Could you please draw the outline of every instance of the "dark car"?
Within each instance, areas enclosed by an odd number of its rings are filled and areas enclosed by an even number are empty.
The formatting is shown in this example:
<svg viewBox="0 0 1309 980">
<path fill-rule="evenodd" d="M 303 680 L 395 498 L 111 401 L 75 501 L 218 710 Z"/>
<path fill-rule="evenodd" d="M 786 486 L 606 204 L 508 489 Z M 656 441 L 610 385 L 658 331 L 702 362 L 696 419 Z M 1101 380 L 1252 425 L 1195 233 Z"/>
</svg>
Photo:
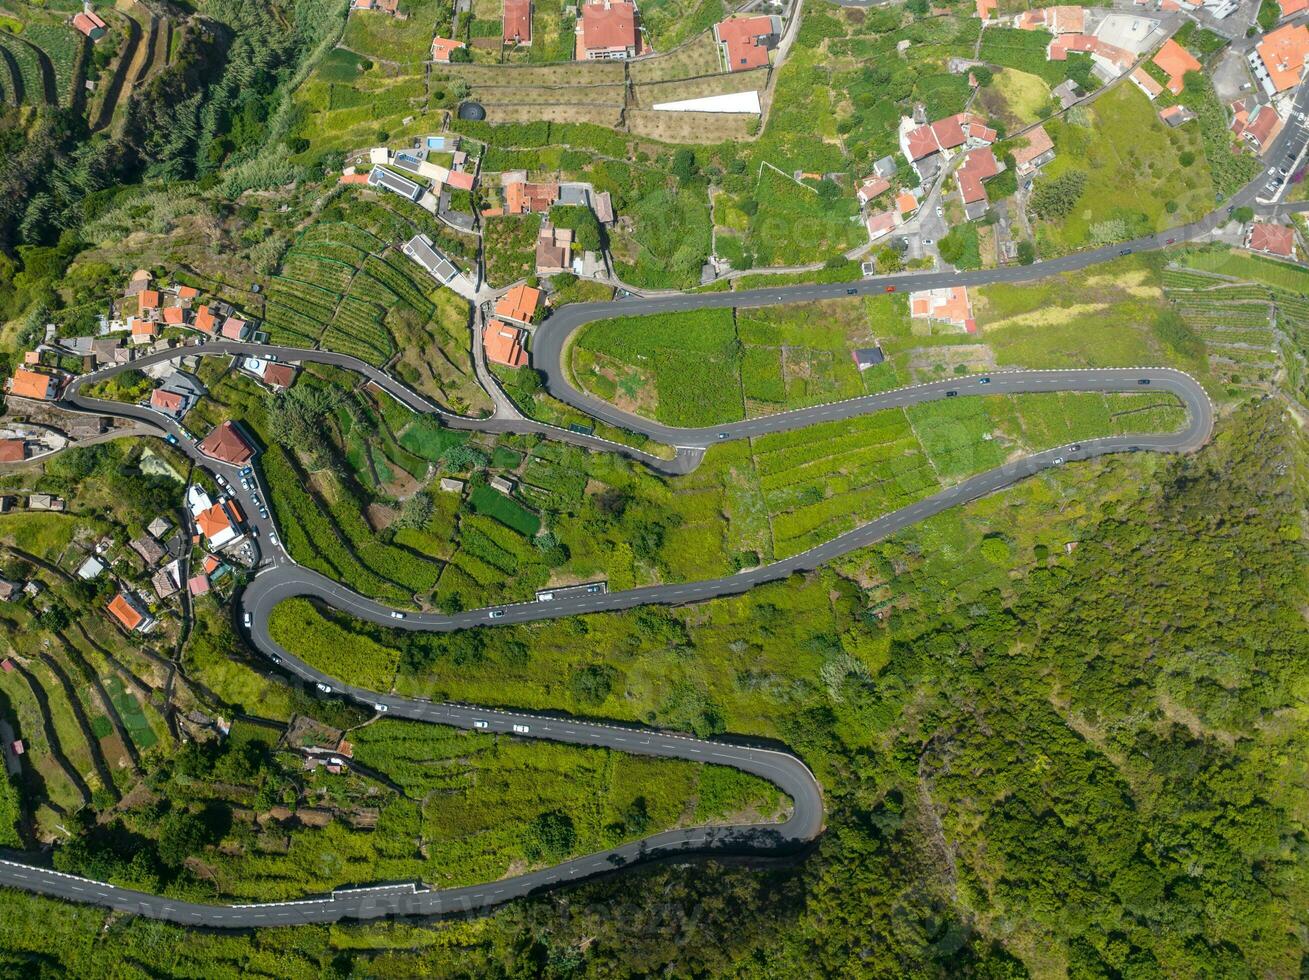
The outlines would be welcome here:
<svg viewBox="0 0 1309 980">
<path fill-rule="evenodd" d="M 1119 255 L 1123 256 L 1132 254 L 1132 249 L 1127 248 L 1119 250 Z"/>
<path fill-rule="evenodd" d="M 985 376 L 980 378 L 979 379 L 979 384 L 987 384 L 991 383 L 991 378 Z"/>
<path fill-rule="evenodd" d="M 947 397 L 958 397 L 958 390 L 949 390 L 945 393 Z"/>
<path fill-rule="evenodd" d="M 850 288 L 846 290 L 846 295 L 857 295 L 857 288 Z"/>
<path fill-rule="evenodd" d="M 1151 384 L 1150 379 L 1138 379 L 1138 385 L 1147 385 Z"/>
</svg>

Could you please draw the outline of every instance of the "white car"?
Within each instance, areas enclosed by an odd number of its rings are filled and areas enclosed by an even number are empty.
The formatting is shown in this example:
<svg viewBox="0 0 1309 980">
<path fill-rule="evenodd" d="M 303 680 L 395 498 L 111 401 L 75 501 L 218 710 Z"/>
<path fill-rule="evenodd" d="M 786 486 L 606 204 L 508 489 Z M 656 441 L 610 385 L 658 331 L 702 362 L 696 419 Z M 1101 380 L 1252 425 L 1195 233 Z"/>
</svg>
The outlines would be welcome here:
<svg viewBox="0 0 1309 980">
<path fill-rule="evenodd" d="M 383 713 L 388 710 L 388 706 L 384 704 L 380 703 L 375 703 L 373 706 L 376 712 Z"/>
<path fill-rule="evenodd" d="M 513 732 L 519 734 L 526 734 L 530 731 L 528 725 L 518 724 L 514 724 L 512 727 Z"/>
<path fill-rule="evenodd" d="M 472 723 L 474 728 L 480 730 L 484 730 L 489 728 L 489 723 L 484 720 L 476 720 Z"/>
<path fill-rule="evenodd" d="M 494 619 L 500 618 L 504 616 L 504 611 L 500 609 L 489 611 L 489 618 Z"/>
<path fill-rule="evenodd" d="M 1061 465 L 1065 463 L 1065 459 L 1062 457 L 1056 457 L 1053 461 L 1055 465 Z"/>
<path fill-rule="evenodd" d="M 246 628 L 250 627 L 252 623 L 252 618 L 250 613 L 246 612 L 243 616 L 243 623 Z"/>
<path fill-rule="evenodd" d="M 554 596 L 553 592 L 545 592 L 537 595 L 537 601 L 544 602 L 548 602 L 553 600 Z"/>
<path fill-rule="evenodd" d="M 324 693 L 331 693 L 332 689 L 330 686 L 320 682 L 317 682 L 316 685 L 317 689 Z"/>
<path fill-rule="evenodd" d="M 390 614 L 391 618 L 398 620 L 402 620 L 405 619 L 405 613 L 397 611 L 392 611 Z"/>
</svg>

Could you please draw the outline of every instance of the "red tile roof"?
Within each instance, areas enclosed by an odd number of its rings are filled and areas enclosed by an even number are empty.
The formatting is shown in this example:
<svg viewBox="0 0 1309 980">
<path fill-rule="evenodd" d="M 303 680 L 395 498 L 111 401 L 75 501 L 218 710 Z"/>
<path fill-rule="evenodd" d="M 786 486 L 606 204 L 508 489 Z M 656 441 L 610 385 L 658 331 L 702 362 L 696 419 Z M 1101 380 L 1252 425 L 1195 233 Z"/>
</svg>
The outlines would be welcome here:
<svg viewBox="0 0 1309 980">
<path fill-rule="evenodd" d="M 125 595 L 121 592 L 108 604 L 107 609 L 118 621 L 124 628 L 130 631 L 136 629 L 145 619 L 144 615 L 138 611 Z"/>
<path fill-rule="evenodd" d="M 0 439 L 0 462 L 15 462 L 22 461 L 25 457 L 25 440 L 18 438 Z"/>
<path fill-rule="evenodd" d="M 1033 160 L 1054 148 L 1052 140 L 1043 126 L 1039 125 L 1023 135 L 1029 145 L 1012 150 L 1016 166 L 1020 174 Z"/>
<path fill-rule="evenodd" d="M 1275 137 L 1282 125 L 1282 120 L 1275 109 L 1270 105 L 1265 104 L 1259 107 L 1257 114 L 1252 121 L 1247 121 L 1239 135 L 1243 135 L 1261 149 Z"/>
<path fill-rule="evenodd" d="M 228 317 L 223 324 L 221 331 L 223 337 L 232 340 L 240 340 L 247 326 L 246 322 L 238 317 Z"/>
<path fill-rule="evenodd" d="M 527 363 L 528 358 L 522 346 L 523 330 L 496 319 L 490 319 L 484 329 L 483 341 L 487 358 L 496 363 L 517 367 Z"/>
<path fill-rule="evenodd" d="M 181 325 L 185 323 L 185 312 L 183 308 L 179 307 L 168 307 L 163 310 L 163 317 L 165 324 L 174 325 Z"/>
<path fill-rule="evenodd" d="M 969 151 L 962 165 L 956 173 L 964 203 L 974 203 L 986 199 L 983 181 L 992 177 L 1000 172 L 1000 166 L 989 146 Z"/>
<path fill-rule="evenodd" d="M 281 388 L 288 388 L 292 385 L 295 375 L 295 370 L 292 365 L 281 363 L 270 363 L 265 366 L 263 377 L 264 382 L 271 386 Z"/>
<path fill-rule="evenodd" d="M 588 51 L 606 51 L 631 48 L 635 48 L 637 41 L 634 5 L 626 0 L 598 0 L 582 6 L 582 46 Z"/>
<path fill-rule="evenodd" d="M 210 582 L 206 575 L 200 574 L 192 577 L 188 581 L 188 589 L 191 595 L 197 597 L 207 594 L 210 590 Z"/>
<path fill-rule="evenodd" d="M 444 63 L 449 63 L 451 53 L 455 50 L 465 47 L 464 43 L 456 40 L 443 38 L 438 36 L 433 39 L 432 46 L 432 61 Z"/>
<path fill-rule="evenodd" d="M 73 27 L 88 37 L 92 37 L 98 31 L 105 31 L 107 27 L 106 23 L 97 15 L 92 12 L 80 12 L 72 18 Z"/>
<path fill-rule="evenodd" d="M 512 288 L 496 303 L 495 310 L 496 315 L 523 322 L 530 322 L 540 305 L 543 293 L 540 289 L 521 284 Z"/>
<path fill-rule="evenodd" d="M 48 400 L 54 397 L 57 384 L 56 378 L 51 375 L 20 368 L 14 371 L 11 382 L 10 393 L 16 396 L 33 399 Z"/>
<path fill-rule="evenodd" d="M 769 48 L 768 41 L 774 34 L 773 19 L 769 15 L 731 19 L 715 24 L 715 35 L 724 47 L 729 71 L 746 70 L 769 65 Z"/>
<path fill-rule="evenodd" d="M 195 520 L 197 528 L 204 537 L 212 539 L 232 527 L 232 523 L 221 503 L 215 503 L 209 508 L 196 515 Z"/>
<path fill-rule="evenodd" d="M 1309 51 L 1309 28 L 1302 24 L 1287 24 L 1267 34 L 1256 48 L 1270 75 L 1276 91 L 1281 92 L 1295 85 L 1300 79 Z"/>
<path fill-rule="evenodd" d="M 858 197 L 864 204 L 890 189 L 890 182 L 884 178 L 877 176 L 870 176 L 864 180 L 857 192 Z"/>
<path fill-rule="evenodd" d="M 1248 245 L 1251 249 L 1291 259 L 1295 253 L 1295 243 L 1293 230 L 1289 227 L 1260 222 L 1255 222 L 1252 226 Z"/>
<path fill-rule="evenodd" d="M 143 311 L 159 308 L 160 300 L 159 292 L 155 290 L 143 290 L 138 296 L 139 309 Z"/>
<path fill-rule="evenodd" d="M 178 289 L 178 296 L 182 299 L 192 299 L 196 298 L 201 294 L 198 288 L 187 286 L 180 286 Z"/>
<path fill-rule="evenodd" d="M 450 170 L 444 182 L 455 189 L 470 190 L 474 187 L 475 175 L 470 172 Z"/>
<path fill-rule="evenodd" d="M 1161 47 L 1152 60 L 1160 68 L 1170 76 L 1167 88 L 1175 95 L 1180 94 L 1183 88 L 1185 73 L 1192 71 L 1201 71 L 1202 64 L 1171 37 Z"/>
<path fill-rule="evenodd" d="M 502 16 L 502 41 L 506 44 L 530 44 L 532 40 L 531 14 L 532 8 L 531 0 L 504 0 Z"/>
<path fill-rule="evenodd" d="M 151 404 L 154 408 L 173 413 L 179 412 L 185 402 L 183 396 L 179 393 L 156 388 L 151 392 Z"/>
<path fill-rule="evenodd" d="M 200 451 L 213 458 L 221 460 L 233 465 L 243 465 L 253 456 L 254 451 L 238 428 L 229 420 L 215 427 L 198 445 Z"/>
<path fill-rule="evenodd" d="M 204 333 L 213 333 L 217 324 L 217 320 L 215 316 L 208 307 L 202 307 L 196 311 L 192 326 Z"/>
</svg>

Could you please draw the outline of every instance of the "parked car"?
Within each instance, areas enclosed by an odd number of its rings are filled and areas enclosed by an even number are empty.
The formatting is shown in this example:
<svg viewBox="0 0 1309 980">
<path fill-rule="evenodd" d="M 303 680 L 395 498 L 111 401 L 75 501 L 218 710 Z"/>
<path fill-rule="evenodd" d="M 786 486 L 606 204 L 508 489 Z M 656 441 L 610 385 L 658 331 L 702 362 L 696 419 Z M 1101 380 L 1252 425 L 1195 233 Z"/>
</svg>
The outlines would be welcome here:
<svg viewBox="0 0 1309 980">
<path fill-rule="evenodd" d="M 250 612 L 243 613 L 243 624 L 245 628 L 250 628 L 252 624 L 252 618 Z"/>
</svg>

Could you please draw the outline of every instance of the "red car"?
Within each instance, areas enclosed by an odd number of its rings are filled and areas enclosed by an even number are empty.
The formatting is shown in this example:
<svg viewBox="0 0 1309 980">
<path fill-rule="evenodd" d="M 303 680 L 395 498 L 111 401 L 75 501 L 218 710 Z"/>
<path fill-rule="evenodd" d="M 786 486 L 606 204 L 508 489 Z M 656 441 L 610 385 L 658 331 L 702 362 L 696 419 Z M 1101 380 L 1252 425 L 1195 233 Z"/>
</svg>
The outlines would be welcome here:
<svg viewBox="0 0 1309 980">
<path fill-rule="evenodd" d="M 896 291 L 896 287 L 893 285 L 885 287 L 885 292 L 892 293 Z"/>
</svg>

